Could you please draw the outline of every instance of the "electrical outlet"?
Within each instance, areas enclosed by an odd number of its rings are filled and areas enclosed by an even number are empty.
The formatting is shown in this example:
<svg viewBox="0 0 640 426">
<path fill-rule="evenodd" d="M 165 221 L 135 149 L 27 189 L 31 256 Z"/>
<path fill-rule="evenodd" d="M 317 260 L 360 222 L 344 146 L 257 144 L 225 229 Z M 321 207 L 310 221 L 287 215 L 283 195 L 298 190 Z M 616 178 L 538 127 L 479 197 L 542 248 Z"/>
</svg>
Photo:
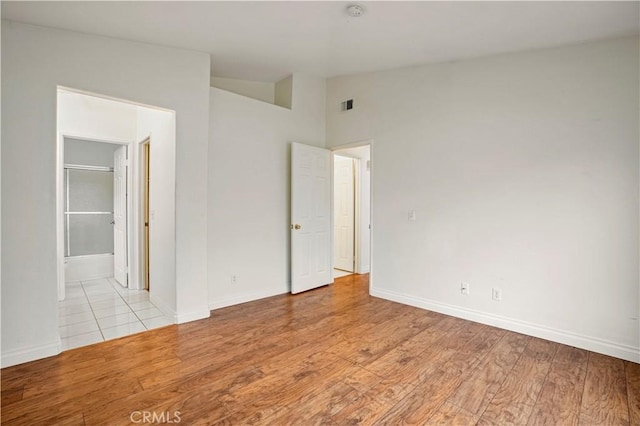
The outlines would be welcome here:
<svg viewBox="0 0 640 426">
<path fill-rule="evenodd" d="M 465 295 L 469 295 L 469 284 L 462 281 L 460 289 L 461 290 L 461 294 Z"/>
<path fill-rule="evenodd" d="M 237 281 L 237 277 L 236 275 L 232 275 L 231 278 L 231 283 L 236 283 Z"/>
<path fill-rule="evenodd" d="M 497 288 L 492 288 L 492 300 L 497 301 L 501 301 L 502 297 L 502 290 Z"/>
</svg>

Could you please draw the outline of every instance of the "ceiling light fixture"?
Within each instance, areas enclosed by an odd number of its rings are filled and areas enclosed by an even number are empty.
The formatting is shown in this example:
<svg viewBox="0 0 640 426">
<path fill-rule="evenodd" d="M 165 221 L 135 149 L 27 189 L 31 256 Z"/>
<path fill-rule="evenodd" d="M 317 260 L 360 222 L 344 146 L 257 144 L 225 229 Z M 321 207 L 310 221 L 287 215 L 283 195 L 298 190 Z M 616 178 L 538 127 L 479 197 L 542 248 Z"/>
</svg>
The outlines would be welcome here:
<svg viewBox="0 0 640 426">
<path fill-rule="evenodd" d="M 362 6 L 355 4 L 351 5 L 349 5 L 346 10 L 348 15 L 351 17 L 359 17 L 364 14 L 364 10 Z"/>
</svg>

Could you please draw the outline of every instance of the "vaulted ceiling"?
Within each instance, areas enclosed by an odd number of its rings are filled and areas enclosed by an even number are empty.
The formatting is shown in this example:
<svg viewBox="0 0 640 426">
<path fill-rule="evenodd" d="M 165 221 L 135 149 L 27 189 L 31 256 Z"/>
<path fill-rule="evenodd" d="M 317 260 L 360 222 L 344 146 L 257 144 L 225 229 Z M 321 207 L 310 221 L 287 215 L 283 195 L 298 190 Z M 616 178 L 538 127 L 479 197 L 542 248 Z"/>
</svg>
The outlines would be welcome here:
<svg viewBox="0 0 640 426">
<path fill-rule="evenodd" d="M 295 71 L 326 77 L 402 67 L 425 63 L 449 61 L 508 52 L 556 46 L 639 34 L 639 2 L 518 2 L 359 2 L 365 10 L 364 16 L 353 18 L 347 15 L 345 2 L 313 2 L 309 1 L 257 2 L 234 1 L 229 2 L 20 2 L 2 1 L 2 18 L 33 24 L 111 37 L 202 51 L 211 54 L 212 72 L 215 76 L 273 82 Z"/>
</svg>

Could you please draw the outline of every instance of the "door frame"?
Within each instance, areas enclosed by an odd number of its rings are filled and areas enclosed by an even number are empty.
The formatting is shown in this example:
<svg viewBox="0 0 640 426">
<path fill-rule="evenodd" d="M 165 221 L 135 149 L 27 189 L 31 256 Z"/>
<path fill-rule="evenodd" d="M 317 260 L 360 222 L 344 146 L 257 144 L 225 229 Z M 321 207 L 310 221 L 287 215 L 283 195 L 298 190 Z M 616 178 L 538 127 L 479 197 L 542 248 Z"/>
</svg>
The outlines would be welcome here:
<svg viewBox="0 0 640 426">
<path fill-rule="evenodd" d="M 331 164 L 332 176 L 331 193 L 332 205 L 331 226 L 333 230 L 334 224 L 333 220 L 334 214 L 333 209 L 336 207 L 333 205 L 334 193 L 333 173 L 334 165 L 334 155 L 349 156 L 338 152 L 342 150 L 367 146 L 369 147 L 370 161 L 370 186 L 369 191 L 370 199 L 369 220 L 370 228 L 369 233 L 370 237 L 369 244 L 369 283 L 371 288 L 373 280 L 373 235 L 374 231 L 373 220 L 373 163 L 374 139 L 363 140 L 330 147 L 331 155 Z M 353 273 L 361 273 L 361 259 L 360 234 L 359 230 L 360 226 L 360 200 L 361 186 L 360 181 L 361 165 L 359 161 L 355 163 L 356 176 L 355 193 L 356 204 L 355 209 L 356 222 L 355 225 L 355 240 L 356 248 L 355 253 L 356 271 Z M 332 274 L 333 272 L 333 262 L 334 252 L 333 231 L 332 233 Z"/>
<path fill-rule="evenodd" d="M 150 274 L 150 240 L 149 235 L 145 231 L 150 232 L 150 217 L 146 217 L 150 207 L 150 192 L 145 180 L 150 179 L 150 166 L 151 134 L 137 143 L 135 149 L 137 153 L 136 157 L 138 158 L 137 177 L 139 196 L 137 199 L 138 209 L 135 213 L 135 220 L 138 225 L 139 252 L 138 255 L 138 268 L 136 269 L 138 276 L 136 288 L 149 290 Z M 145 223 L 148 225 L 145 230 Z"/>
<path fill-rule="evenodd" d="M 114 280 L 124 287 L 129 287 L 130 276 L 129 259 L 130 246 L 129 241 L 130 216 L 129 214 L 130 208 L 131 178 L 132 170 L 131 159 L 132 155 L 130 152 L 130 144 L 122 144 L 115 149 L 113 154 L 114 160 L 113 164 L 114 178 L 114 193 L 113 218 L 114 250 L 113 254 L 114 258 Z M 116 159 L 119 155 L 117 152 L 124 148 L 124 171 L 125 187 L 124 202 L 125 214 L 123 215 L 126 221 L 124 229 L 125 236 L 124 247 L 125 252 L 124 259 L 125 264 L 122 272 L 124 273 L 124 283 L 118 280 L 119 273 L 116 273 L 116 260 L 117 249 L 123 249 L 118 245 L 116 236 L 118 225 L 118 204 L 121 197 L 116 196 L 117 192 L 117 187 L 116 183 L 118 167 Z"/>
<path fill-rule="evenodd" d="M 65 262 L 64 239 L 64 210 L 65 206 L 64 197 L 64 144 L 65 138 L 127 146 L 127 192 L 131 195 L 127 197 L 127 259 L 129 275 L 129 284 L 131 281 L 131 271 L 134 266 L 137 266 L 137 261 L 133 255 L 134 251 L 133 240 L 131 237 L 137 228 L 133 222 L 133 193 L 134 187 L 133 182 L 135 174 L 133 173 L 131 157 L 131 151 L 132 141 L 128 140 L 106 139 L 99 138 L 66 132 L 58 132 L 56 151 L 57 151 L 56 172 L 56 217 L 57 259 L 58 263 L 57 274 L 57 285 L 58 301 L 64 300 L 66 295 L 65 286 Z"/>
</svg>

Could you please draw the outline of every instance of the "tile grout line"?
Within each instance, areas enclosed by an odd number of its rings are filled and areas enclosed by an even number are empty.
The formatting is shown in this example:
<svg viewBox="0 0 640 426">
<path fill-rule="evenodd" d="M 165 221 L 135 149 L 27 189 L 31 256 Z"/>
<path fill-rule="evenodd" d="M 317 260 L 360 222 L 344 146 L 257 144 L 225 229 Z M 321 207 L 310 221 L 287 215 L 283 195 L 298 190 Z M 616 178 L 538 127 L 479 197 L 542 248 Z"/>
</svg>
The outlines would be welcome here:
<svg viewBox="0 0 640 426">
<path fill-rule="evenodd" d="M 95 322 L 99 332 L 102 337 L 102 342 L 106 341 L 106 340 L 103 333 L 99 323 L 95 314 L 93 306 L 87 294 L 86 295 L 86 290 L 84 287 L 84 283 L 85 282 L 81 281 L 81 287 L 84 293 L 88 303 Z"/>
<path fill-rule="evenodd" d="M 92 307 L 83 285 L 82 280 L 77 282 L 81 284 L 79 286 L 82 291 L 85 301 L 89 305 L 89 309 L 93 317 L 93 320 L 95 323 L 98 328 L 98 331 L 100 331 L 98 322 L 93 312 Z M 64 337 L 61 337 L 61 340 L 68 339 L 93 333 L 96 331 L 92 331 L 76 334 Z M 63 326 L 58 326 L 58 332 L 60 335 L 60 329 L 63 327 L 72 326 L 74 325 L 92 321 L 92 320 L 85 320 L 87 321 L 82 321 L 70 324 L 67 324 Z M 64 317 L 71 315 L 75 315 L 73 313 L 71 314 L 61 316 Z M 60 314 L 60 306 L 58 306 L 58 314 Z M 67 350 L 74 349 L 76 347 L 72 348 L 64 349 Z M 104 342 L 104 336 L 102 340 Z M 83 312 L 79 312 L 78 314 Z M 85 345 L 81 345 L 80 347 Z"/>
<path fill-rule="evenodd" d="M 133 313 L 138 320 L 143 326 L 146 332 L 149 329 L 143 321 L 138 315 L 135 309 L 133 309 L 127 300 L 123 298 L 123 299 L 125 302 L 125 303 Z M 138 303 L 140 302 L 135 302 Z"/>
<path fill-rule="evenodd" d="M 148 299 L 148 292 L 144 290 L 147 294 L 146 298 L 132 302 L 133 304 L 146 302 L 151 306 L 136 310 L 130 303 L 127 298 L 132 290 L 123 287 L 119 288 L 118 283 L 114 281 L 112 277 L 97 280 L 104 280 L 111 290 L 117 294 L 118 298 L 113 297 L 109 298 L 96 300 L 95 303 L 99 303 L 108 300 L 122 300 L 129 311 L 125 315 L 133 314 L 136 319 L 135 321 L 122 324 L 118 324 L 111 327 L 102 327 L 95 312 L 94 302 L 90 298 L 83 280 L 77 281 L 79 287 L 82 291 L 84 303 L 88 304 L 89 310 L 76 313 L 70 313 L 66 315 L 59 315 L 59 317 L 89 312 L 93 318 L 59 327 L 58 328 L 82 323 L 92 321 L 96 324 L 98 330 L 67 336 L 64 339 L 90 334 L 99 331 L 102 343 L 110 340 L 105 337 L 104 330 L 132 324 L 141 324 L 143 329 L 134 333 L 128 333 L 118 337 L 124 337 L 129 335 L 151 330 L 156 327 L 149 328 L 142 318 L 139 316 L 139 312 L 154 309 L 158 310 L 159 315 L 145 319 L 151 321 L 157 318 L 166 318 L 162 312 Z M 107 315 L 107 317 L 113 317 L 124 314 L 115 314 L 113 315 Z M 143 291 L 132 293 L 133 294 L 143 294 Z M 62 308 L 58 305 L 58 313 Z M 87 345 L 81 345 L 80 347 Z"/>
<path fill-rule="evenodd" d="M 165 318 L 164 314 L 148 299 L 140 301 L 133 302 L 134 304 L 138 303 L 147 302 L 151 305 L 151 307 L 143 309 L 136 310 L 129 302 L 122 294 L 118 289 L 111 278 L 109 278 L 108 281 L 115 289 L 129 309 L 135 316 L 145 329 L 144 331 L 152 330 L 154 328 L 149 328 L 144 321 L 146 320 L 148 321 L 157 318 Z M 140 318 L 137 311 L 151 310 L 152 309 L 157 309 L 161 314 L 156 317 L 152 317 L 144 319 Z M 148 295 L 148 290 L 140 290 L 147 293 Z M 129 289 L 123 288 L 126 291 L 130 291 Z M 141 293 L 135 293 L 138 294 L 143 294 Z"/>
<path fill-rule="evenodd" d="M 143 332 L 148 330 L 146 326 L 138 316 L 133 308 L 130 306 L 128 302 L 122 295 L 115 286 L 116 284 L 111 280 L 110 276 L 107 281 L 116 293 L 120 297 L 127 307 L 134 315 L 144 328 Z M 121 325 L 133 324 L 136 322 L 129 322 L 125 324 L 120 324 L 113 327 L 105 327 L 108 328 L 113 328 L 118 327 Z M 131 334 L 127 334 L 119 337 L 127 336 Z M 100 324 L 97 325 L 100 327 Z"/>
<path fill-rule="evenodd" d="M 138 312 L 131 306 L 127 300 L 123 298 L 125 303 L 138 319 L 147 331 L 152 329 L 145 324 L 143 319 L 139 317 Z M 147 318 L 146 320 L 150 320 L 156 318 L 165 317 L 163 313 L 149 299 L 146 300 L 151 306 L 151 308 L 144 309 L 140 309 L 140 311 L 145 310 L 156 309 L 162 314 L 156 317 Z M 110 284 L 115 287 L 115 284 L 109 279 Z M 122 294 L 116 289 L 116 290 L 122 298 Z M 141 290 L 144 291 L 148 293 L 148 290 Z M 142 303 L 140 301 L 133 303 Z"/>
</svg>

